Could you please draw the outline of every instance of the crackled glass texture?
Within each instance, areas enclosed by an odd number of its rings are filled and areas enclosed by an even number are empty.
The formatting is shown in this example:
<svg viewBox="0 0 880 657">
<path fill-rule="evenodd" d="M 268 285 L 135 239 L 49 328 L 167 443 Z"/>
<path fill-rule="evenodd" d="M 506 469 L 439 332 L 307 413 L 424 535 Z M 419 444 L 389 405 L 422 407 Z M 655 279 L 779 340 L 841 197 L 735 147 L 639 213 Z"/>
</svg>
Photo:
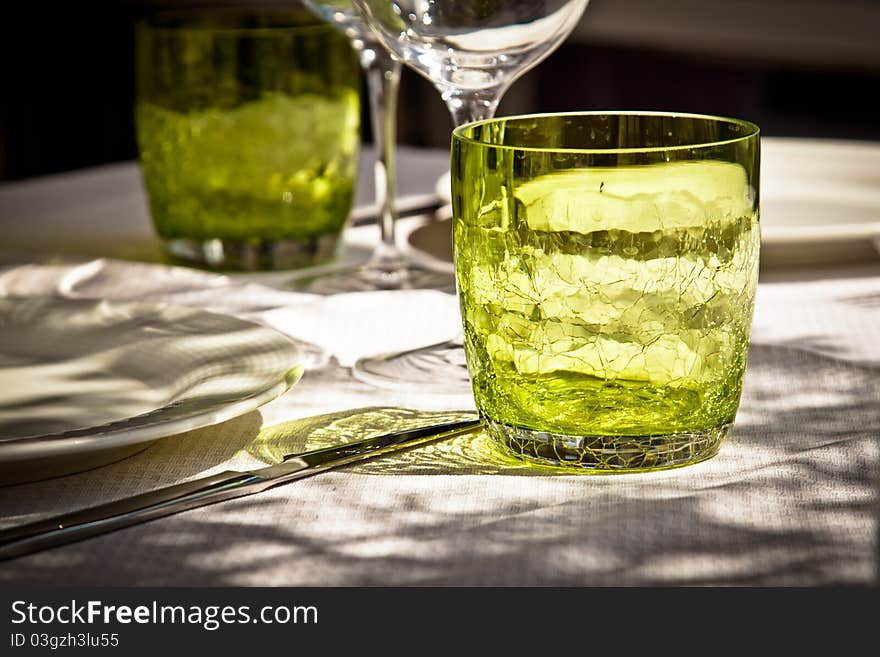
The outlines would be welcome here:
<svg viewBox="0 0 880 657">
<path fill-rule="evenodd" d="M 455 258 L 465 336 L 465 350 L 476 402 L 490 433 L 524 457 L 599 470 L 626 471 L 671 467 L 699 461 L 714 455 L 734 422 L 744 377 L 757 276 L 760 235 L 758 203 L 759 140 L 757 127 L 745 122 L 709 117 L 656 114 L 584 114 L 508 118 L 463 126 L 454 132 L 452 158 Z"/>
</svg>

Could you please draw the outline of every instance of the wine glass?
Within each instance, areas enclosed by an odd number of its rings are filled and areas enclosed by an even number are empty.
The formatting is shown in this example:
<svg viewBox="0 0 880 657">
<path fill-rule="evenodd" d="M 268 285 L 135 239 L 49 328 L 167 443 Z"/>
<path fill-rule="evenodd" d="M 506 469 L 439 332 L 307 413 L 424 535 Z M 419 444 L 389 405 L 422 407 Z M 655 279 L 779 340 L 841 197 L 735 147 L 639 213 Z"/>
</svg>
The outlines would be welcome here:
<svg viewBox="0 0 880 657">
<path fill-rule="evenodd" d="M 436 86 L 449 109 L 456 127 L 466 122 L 491 118 L 503 94 L 513 81 L 550 54 L 570 34 L 590 0 L 352 0 L 386 48 Z"/>
<path fill-rule="evenodd" d="M 395 162 L 396 118 L 398 91 L 401 72 L 401 62 L 381 45 L 350 0 L 303 0 L 305 5 L 323 20 L 335 26 L 345 33 L 358 53 L 361 66 L 365 74 L 376 158 L 374 172 L 376 203 L 379 209 L 380 242 L 365 264 L 355 270 L 318 276 L 309 280 L 307 287 L 310 291 L 326 293 L 378 289 L 399 289 L 452 284 L 447 275 L 429 270 L 407 260 L 396 245 L 395 228 L 397 219 Z"/>
<path fill-rule="evenodd" d="M 446 103 L 456 127 L 464 123 L 492 118 L 503 94 L 515 80 L 551 53 L 570 33 L 581 17 L 590 0 L 353 0 L 354 4 L 384 46 L 398 58 L 433 83 Z M 407 389 L 417 386 L 420 390 L 445 393 L 461 393 L 470 383 L 460 339 L 406 352 L 360 359 L 352 371 L 358 379 L 378 386 L 395 389 Z"/>
</svg>

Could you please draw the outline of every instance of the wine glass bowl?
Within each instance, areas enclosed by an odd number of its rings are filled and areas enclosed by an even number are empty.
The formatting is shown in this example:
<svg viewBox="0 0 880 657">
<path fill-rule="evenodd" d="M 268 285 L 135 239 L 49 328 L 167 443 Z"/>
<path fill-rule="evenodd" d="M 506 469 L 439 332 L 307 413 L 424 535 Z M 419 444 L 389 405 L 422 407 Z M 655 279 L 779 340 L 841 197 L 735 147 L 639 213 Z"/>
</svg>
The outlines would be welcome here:
<svg viewBox="0 0 880 657">
<path fill-rule="evenodd" d="M 424 0 L 353 0 L 384 45 L 409 66 L 435 84 L 453 113 L 456 124 L 463 122 L 453 107 L 469 103 L 482 106 L 484 112 L 493 113 L 499 99 L 512 82 L 547 56 L 567 37 L 580 18 L 590 0 L 480 0 L 453 0 L 428 2 Z M 466 121 L 489 116 L 465 116 Z"/>
<path fill-rule="evenodd" d="M 377 41 L 370 28 L 364 22 L 360 14 L 350 0 L 303 0 L 306 5 L 318 16 L 326 22 L 334 25 L 345 33 L 350 39 L 355 50 L 362 51 L 367 41 Z"/>
</svg>

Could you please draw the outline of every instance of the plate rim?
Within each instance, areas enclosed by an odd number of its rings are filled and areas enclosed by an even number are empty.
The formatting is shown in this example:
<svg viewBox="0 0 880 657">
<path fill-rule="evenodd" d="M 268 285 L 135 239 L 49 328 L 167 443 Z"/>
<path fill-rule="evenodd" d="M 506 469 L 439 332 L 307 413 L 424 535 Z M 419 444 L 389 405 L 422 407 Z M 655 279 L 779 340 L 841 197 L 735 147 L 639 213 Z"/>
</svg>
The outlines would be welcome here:
<svg viewBox="0 0 880 657">
<path fill-rule="evenodd" d="M 94 426 L 57 433 L 32 435 L 0 441 L 0 463 L 6 464 L 37 459 L 49 459 L 72 453 L 85 454 L 149 443 L 186 432 L 215 425 L 253 411 L 278 397 L 297 383 L 304 373 L 303 353 L 294 339 L 269 326 L 233 315 L 170 303 L 150 303 L 93 297 L 67 297 L 50 295 L 2 295 L 0 300 L 57 300 L 66 302 L 101 303 L 143 311 L 166 311 L 181 310 L 222 319 L 239 325 L 257 328 L 278 341 L 279 346 L 283 343 L 295 365 L 279 371 L 275 381 L 246 396 L 228 403 L 219 403 L 197 412 L 174 419 L 157 421 L 133 427 L 127 426 L 130 421 L 160 412 L 172 405 L 173 401 L 140 414 Z"/>
</svg>

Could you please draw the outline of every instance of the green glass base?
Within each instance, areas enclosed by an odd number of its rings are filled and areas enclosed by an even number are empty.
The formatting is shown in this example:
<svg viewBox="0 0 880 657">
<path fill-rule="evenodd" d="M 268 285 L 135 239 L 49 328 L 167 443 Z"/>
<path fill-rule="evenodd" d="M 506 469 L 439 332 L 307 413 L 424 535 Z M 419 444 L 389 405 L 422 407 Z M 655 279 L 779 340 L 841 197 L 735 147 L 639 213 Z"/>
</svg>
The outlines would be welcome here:
<svg viewBox="0 0 880 657">
<path fill-rule="evenodd" d="M 339 234 L 327 234 L 295 240 L 246 240 L 211 239 L 202 241 L 189 239 L 167 239 L 163 241 L 166 253 L 173 260 L 206 268 L 222 270 L 255 271 L 268 271 L 292 269 L 314 266 L 329 262 L 336 257 L 339 241 Z"/>
<path fill-rule="evenodd" d="M 484 417 L 484 425 L 488 434 L 519 457 L 546 465 L 555 465 L 578 468 L 599 473 L 622 473 L 641 472 L 685 466 L 709 459 L 717 454 L 721 444 L 733 425 L 729 424 L 703 431 L 663 435 L 633 436 L 621 435 L 575 436 L 534 430 L 502 424 Z"/>
</svg>

